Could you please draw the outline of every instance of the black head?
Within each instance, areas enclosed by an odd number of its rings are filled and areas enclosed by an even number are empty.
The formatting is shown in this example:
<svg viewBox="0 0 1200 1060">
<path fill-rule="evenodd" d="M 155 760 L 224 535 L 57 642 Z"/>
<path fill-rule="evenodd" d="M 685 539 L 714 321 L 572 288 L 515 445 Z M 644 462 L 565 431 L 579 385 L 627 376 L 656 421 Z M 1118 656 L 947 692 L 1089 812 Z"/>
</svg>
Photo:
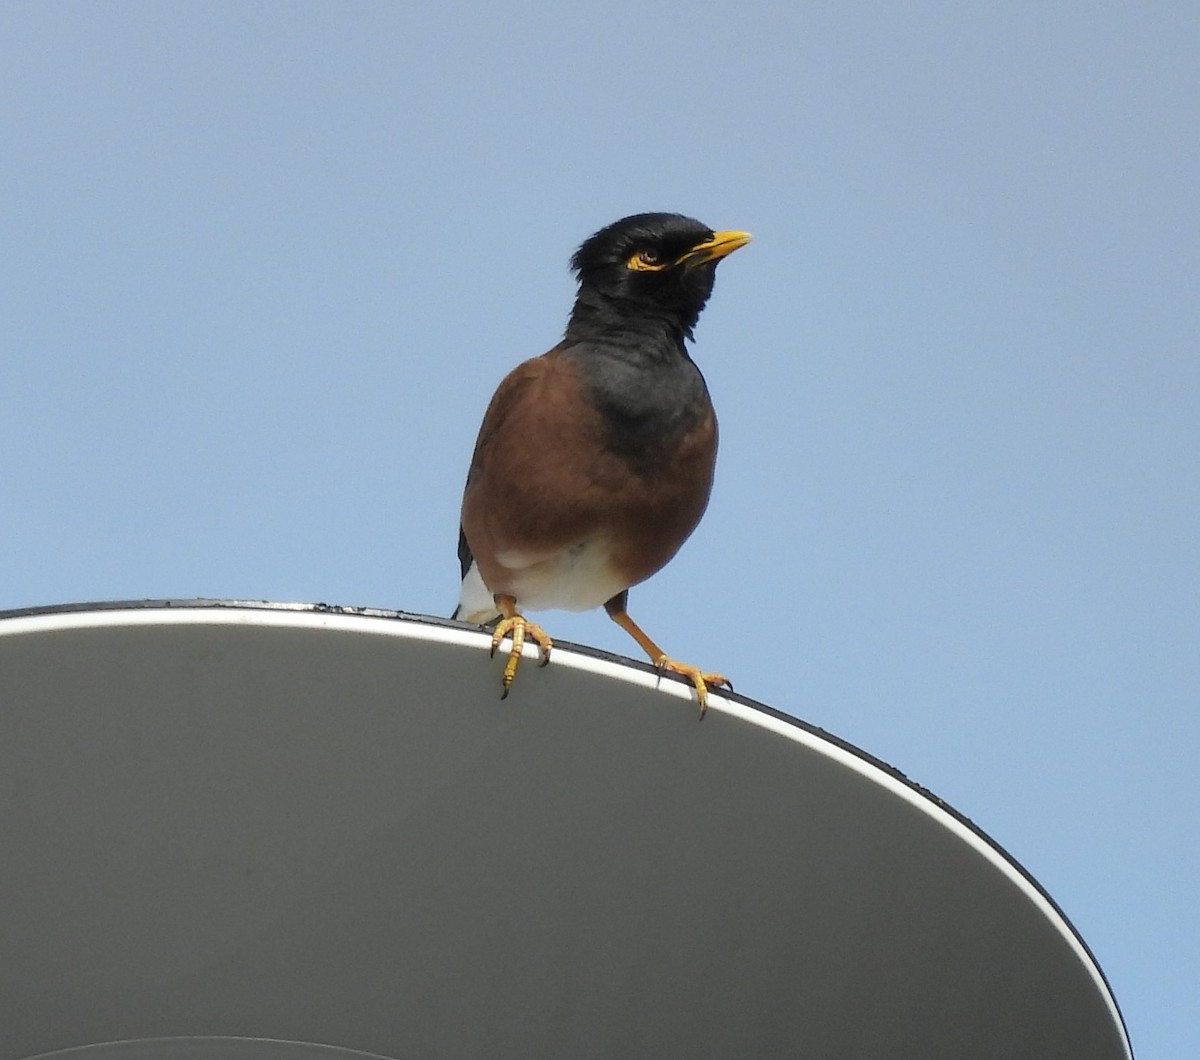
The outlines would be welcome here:
<svg viewBox="0 0 1200 1060">
<path fill-rule="evenodd" d="M 580 283 L 572 324 L 627 326 L 642 320 L 666 325 L 681 338 L 689 336 L 712 291 L 717 263 L 725 256 L 750 241 L 749 233 L 737 231 L 715 231 L 691 218 L 672 213 L 648 213 L 629 216 L 595 233 L 581 245 L 570 261 Z"/>
</svg>

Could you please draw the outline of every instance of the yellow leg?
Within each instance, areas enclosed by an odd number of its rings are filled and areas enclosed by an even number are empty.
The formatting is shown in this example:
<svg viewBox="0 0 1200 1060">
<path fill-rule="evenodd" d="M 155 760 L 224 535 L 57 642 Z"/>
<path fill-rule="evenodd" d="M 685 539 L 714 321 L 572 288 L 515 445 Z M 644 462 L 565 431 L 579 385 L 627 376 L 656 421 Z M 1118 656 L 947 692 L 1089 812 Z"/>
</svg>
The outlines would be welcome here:
<svg viewBox="0 0 1200 1060">
<path fill-rule="evenodd" d="M 526 636 L 538 646 L 540 653 L 539 665 L 544 666 L 548 663 L 553 642 L 538 625 L 528 621 L 517 610 L 515 598 L 509 595 L 495 595 L 495 603 L 502 616 L 492 633 L 491 656 L 495 654 L 505 636 L 510 636 L 512 643 L 502 675 L 503 692 L 501 698 L 506 698 L 516 675 Z"/>
<path fill-rule="evenodd" d="M 690 680 L 697 693 L 701 720 L 707 709 L 707 694 L 710 686 L 727 686 L 732 689 L 732 683 L 721 674 L 705 672 L 694 666 L 672 659 L 636 624 L 626 611 L 627 593 L 623 592 L 605 604 L 606 611 L 613 620 L 632 636 L 658 669 L 683 675 Z"/>
</svg>

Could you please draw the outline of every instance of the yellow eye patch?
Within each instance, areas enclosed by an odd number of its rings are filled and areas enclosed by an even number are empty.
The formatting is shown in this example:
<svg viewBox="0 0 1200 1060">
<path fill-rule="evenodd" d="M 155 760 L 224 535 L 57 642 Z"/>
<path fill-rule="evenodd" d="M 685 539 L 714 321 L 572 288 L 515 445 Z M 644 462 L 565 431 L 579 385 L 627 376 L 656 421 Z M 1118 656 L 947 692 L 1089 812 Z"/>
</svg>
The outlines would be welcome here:
<svg viewBox="0 0 1200 1060">
<path fill-rule="evenodd" d="M 661 260 L 660 252 L 652 248 L 641 248 L 628 258 L 626 262 L 626 268 L 637 271 L 661 271 L 669 266 L 670 262 Z"/>
</svg>

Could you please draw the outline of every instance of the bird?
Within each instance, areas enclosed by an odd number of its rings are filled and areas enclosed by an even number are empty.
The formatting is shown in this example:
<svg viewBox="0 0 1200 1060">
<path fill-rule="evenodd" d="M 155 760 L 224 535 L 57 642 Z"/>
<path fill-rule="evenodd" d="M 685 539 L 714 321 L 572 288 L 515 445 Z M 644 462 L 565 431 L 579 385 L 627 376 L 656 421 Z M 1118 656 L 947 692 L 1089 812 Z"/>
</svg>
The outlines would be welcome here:
<svg viewBox="0 0 1200 1060">
<path fill-rule="evenodd" d="M 563 336 L 548 352 L 519 364 L 500 383 L 486 409 L 471 458 L 462 500 L 458 553 L 463 583 L 453 618 L 492 627 L 491 655 L 507 637 L 511 642 L 501 679 L 503 699 L 510 692 L 526 640 L 537 646 L 540 666 L 548 664 L 553 642 L 541 626 L 525 618 L 525 611 L 603 609 L 632 637 L 660 671 L 680 674 L 692 683 L 703 719 L 709 688 L 733 685 L 723 676 L 671 658 L 629 617 L 628 593 L 670 561 L 701 520 L 711 493 L 718 442 L 717 420 L 706 382 L 687 350 L 700 314 L 712 293 L 717 263 L 752 239 L 746 231 L 716 230 L 679 213 L 655 212 L 628 216 L 595 232 L 580 245 L 569 263 L 579 285 Z"/>
</svg>

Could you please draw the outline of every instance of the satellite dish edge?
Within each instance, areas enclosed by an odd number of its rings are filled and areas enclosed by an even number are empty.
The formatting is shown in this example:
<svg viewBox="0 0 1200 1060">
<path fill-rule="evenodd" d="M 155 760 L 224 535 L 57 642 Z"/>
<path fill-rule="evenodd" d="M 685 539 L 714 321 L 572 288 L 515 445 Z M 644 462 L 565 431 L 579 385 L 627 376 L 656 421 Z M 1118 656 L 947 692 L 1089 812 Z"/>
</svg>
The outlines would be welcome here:
<svg viewBox="0 0 1200 1060">
<path fill-rule="evenodd" d="M 931 1058 L 988 1056 L 1131 1057 L 1118 1006 L 1095 959 L 1057 906 L 1011 857 L 963 817 L 889 767 L 837 738 L 739 695 L 712 693 L 707 721 L 697 726 L 691 690 L 643 665 L 560 643 L 550 667 L 523 673 L 515 695 L 500 704 L 487 634 L 454 622 L 379 610 L 237 601 L 169 601 L 61 606 L 0 614 L 0 693 L 7 733 L 0 746 L 6 902 L 1 903 L 0 1060 L 106 1043 L 273 1040 L 286 1058 L 321 1046 L 391 1057 L 854 1055 Z"/>
</svg>

